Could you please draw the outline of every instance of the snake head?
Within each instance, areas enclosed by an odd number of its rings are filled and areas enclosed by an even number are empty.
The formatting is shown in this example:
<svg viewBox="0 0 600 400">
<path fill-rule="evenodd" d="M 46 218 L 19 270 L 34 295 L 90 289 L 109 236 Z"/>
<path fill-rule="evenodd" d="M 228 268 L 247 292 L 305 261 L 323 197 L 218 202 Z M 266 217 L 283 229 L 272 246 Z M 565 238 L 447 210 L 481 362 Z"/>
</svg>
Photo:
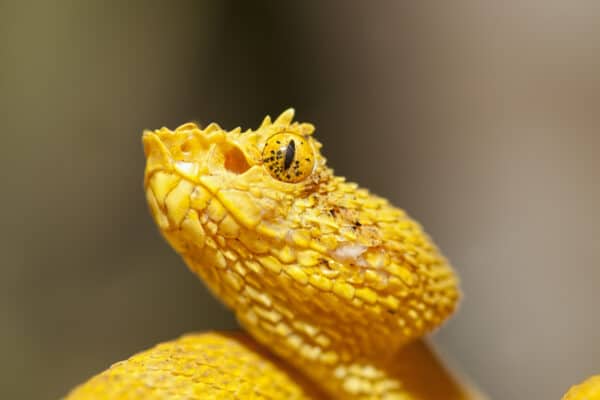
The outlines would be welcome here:
<svg viewBox="0 0 600 400">
<path fill-rule="evenodd" d="M 294 111 L 290 109 L 283 113 L 273 122 L 267 116 L 257 131 L 250 130 L 243 132 L 238 128 L 227 132 L 213 122 L 203 129 L 192 123 L 185 124 L 172 131 L 166 128 L 144 132 L 143 141 L 147 162 L 144 182 L 151 210 L 160 228 L 166 231 L 179 230 L 187 218 L 208 217 L 211 222 L 220 223 L 227 214 L 245 229 L 253 230 L 286 229 L 288 210 L 294 200 L 305 196 L 332 174 L 325 167 L 325 160 L 320 153 L 321 144 L 311 136 L 315 126 L 305 123 L 292 123 Z"/>
<path fill-rule="evenodd" d="M 145 189 L 151 212 L 163 235 L 184 259 L 191 270 L 201 277 L 218 297 L 234 310 L 239 321 L 255 338 L 276 348 L 281 355 L 305 362 L 335 363 L 359 358 L 372 353 L 388 353 L 438 326 L 454 310 L 458 297 L 457 281 L 447 262 L 418 224 L 386 200 L 332 173 L 320 151 L 321 145 L 313 136 L 312 124 L 293 122 L 293 110 L 287 110 L 273 121 L 268 116 L 257 130 L 224 130 L 214 123 L 202 129 L 191 122 L 172 131 L 165 128 L 145 132 L 143 138 L 146 156 Z"/>
</svg>

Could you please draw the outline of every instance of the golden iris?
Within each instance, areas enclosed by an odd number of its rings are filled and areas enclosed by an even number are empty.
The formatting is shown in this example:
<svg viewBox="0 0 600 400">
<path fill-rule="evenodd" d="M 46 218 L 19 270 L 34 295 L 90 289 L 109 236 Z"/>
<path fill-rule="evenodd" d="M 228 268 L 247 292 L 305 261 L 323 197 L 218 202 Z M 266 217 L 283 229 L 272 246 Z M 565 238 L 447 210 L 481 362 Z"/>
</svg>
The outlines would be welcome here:
<svg viewBox="0 0 600 400">
<path fill-rule="evenodd" d="M 306 138 L 292 133 L 279 133 L 270 137 L 265 144 L 262 154 L 262 160 L 265 167 L 273 177 L 284 182 L 293 183 L 299 182 L 311 174 L 314 164 L 314 152 L 310 144 Z"/>
</svg>

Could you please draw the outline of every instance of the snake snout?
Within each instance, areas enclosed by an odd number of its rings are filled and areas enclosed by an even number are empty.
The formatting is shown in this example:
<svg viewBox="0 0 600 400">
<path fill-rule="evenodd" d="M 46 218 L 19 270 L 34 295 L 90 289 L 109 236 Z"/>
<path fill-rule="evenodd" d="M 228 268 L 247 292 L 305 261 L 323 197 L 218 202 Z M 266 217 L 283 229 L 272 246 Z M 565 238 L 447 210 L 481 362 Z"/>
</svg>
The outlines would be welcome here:
<svg viewBox="0 0 600 400">
<path fill-rule="evenodd" d="M 169 151 L 157 133 L 150 131 L 144 131 L 142 140 L 145 156 L 147 160 L 147 169 L 151 167 L 155 168 L 159 166 L 165 167 L 169 163 L 170 157 L 170 153 Z"/>
</svg>

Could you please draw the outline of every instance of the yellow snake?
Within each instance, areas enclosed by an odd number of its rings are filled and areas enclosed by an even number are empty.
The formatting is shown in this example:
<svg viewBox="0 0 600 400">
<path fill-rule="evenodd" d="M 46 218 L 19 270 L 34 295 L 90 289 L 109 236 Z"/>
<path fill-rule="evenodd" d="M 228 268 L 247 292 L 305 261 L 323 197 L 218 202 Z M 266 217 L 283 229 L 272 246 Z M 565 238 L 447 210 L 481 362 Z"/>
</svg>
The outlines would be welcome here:
<svg viewBox="0 0 600 400">
<path fill-rule="evenodd" d="M 486 398 L 447 370 L 422 338 L 451 315 L 460 297 L 457 276 L 418 223 L 384 199 L 334 174 L 319 151 L 322 145 L 313 137 L 314 125 L 293 121 L 294 111 L 290 108 L 273 121 L 267 116 L 257 130 L 224 130 L 214 122 L 203 129 L 191 122 L 172 131 L 166 128 L 144 132 L 143 141 L 147 161 L 144 183 L 147 200 L 154 219 L 164 237 L 220 300 L 232 309 L 247 333 L 195 333 L 157 346 L 114 365 L 73 390 L 66 399 L 342 399 L 453 400 Z M 600 399 L 600 375 L 570 389 L 563 400 Z"/>
</svg>

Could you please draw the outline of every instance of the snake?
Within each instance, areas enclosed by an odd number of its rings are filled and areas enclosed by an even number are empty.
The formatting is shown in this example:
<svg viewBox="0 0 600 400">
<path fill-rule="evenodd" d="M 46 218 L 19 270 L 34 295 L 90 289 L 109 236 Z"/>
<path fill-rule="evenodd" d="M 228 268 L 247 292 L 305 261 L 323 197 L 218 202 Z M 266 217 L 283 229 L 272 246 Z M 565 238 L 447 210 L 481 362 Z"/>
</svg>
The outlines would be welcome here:
<svg viewBox="0 0 600 400">
<path fill-rule="evenodd" d="M 144 188 L 149 210 L 162 236 L 218 299 L 233 311 L 243 331 L 192 333 L 156 346 L 117 363 L 70 391 L 65 399 L 299 399 L 471 400 L 488 398 L 440 358 L 426 338 L 428 334 L 439 327 L 455 312 L 461 297 L 459 280 L 451 265 L 418 222 L 384 198 L 336 174 L 327 164 L 311 123 L 294 121 L 294 109 L 288 109 L 273 120 L 267 115 L 257 129 L 222 129 L 216 122 L 203 127 L 190 122 L 173 129 L 145 130 L 142 139 L 146 160 Z M 570 388 L 562 400 L 600 399 L 600 374 Z"/>
</svg>

